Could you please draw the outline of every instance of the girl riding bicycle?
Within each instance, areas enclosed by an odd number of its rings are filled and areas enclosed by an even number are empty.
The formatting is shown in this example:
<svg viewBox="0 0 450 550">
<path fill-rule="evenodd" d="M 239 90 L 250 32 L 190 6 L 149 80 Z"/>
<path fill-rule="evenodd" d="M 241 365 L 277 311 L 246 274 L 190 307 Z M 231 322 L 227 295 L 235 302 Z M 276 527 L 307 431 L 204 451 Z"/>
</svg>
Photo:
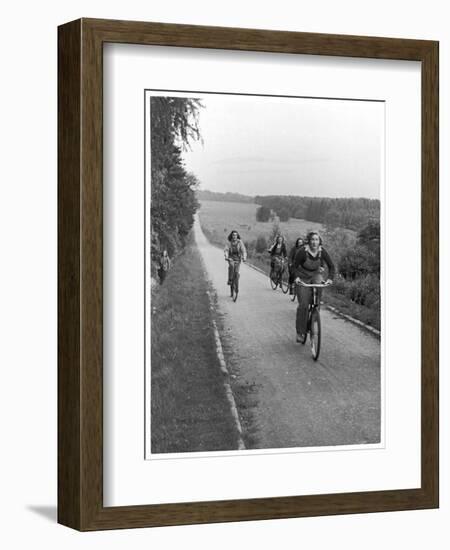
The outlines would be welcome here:
<svg viewBox="0 0 450 550">
<path fill-rule="evenodd" d="M 272 245 L 268 250 L 270 254 L 271 258 L 271 264 L 270 262 L 271 270 L 271 274 L 273 274 L 275 267 L 281 265 L 281 260 L 287 258 L 287 250 L 284 237 L 282 235 L 278 235 L 275 240 L 275 241 Z"/>
<path fill-rule="evenodd" d="M 297 253 L 301 248 L 304 248 L 304 239 L 300 237 L 296 239 L 294 246 L 291 249 L 289 253 L 288 259 L 289 275 L 289 292 L 291 295 L 294 294 L 294 281 L 296 276 L 295 273 L 294 261 Z"/>
<path fill-rule="evenodd" d="M 295 257 L 294 264 L 295 273 L 296 277 L 295 282 L 303 281 L 310 284 L 331 283 L 335 274 L 335 267 L 328 253 L 322 246 L 322 240 L 318 232 L 313 231 L 307 234 L 306 245 L 304 248 L 300 248 Z M 298 303 L 296 319 L 297 342 L 303 342 L 307 327 L 308 308 L 312 301 L 313 294 L 311 288 L 307 288 L 297 285 L 297 293 Z M 324 264 L 328 269 L 328 277 L 325 282 L 324 275 L 325 269 Z M 321 291 L 319 289 L 319 300 Z"/>
<path fill-rule="evenodd" d="M 239 234 L 236 230 L 232 230 L 227 238 L 229 242 L 225 247 L 224 252 L 225 260 L 228 261 L 228 280 L 227 284 L 230 285 L 233 277 L 233 272 L 239 273 L 240 265 L 241 261 L 245 262 L 247 258 L 247 254 L 245 246 Z"/>
</svg>

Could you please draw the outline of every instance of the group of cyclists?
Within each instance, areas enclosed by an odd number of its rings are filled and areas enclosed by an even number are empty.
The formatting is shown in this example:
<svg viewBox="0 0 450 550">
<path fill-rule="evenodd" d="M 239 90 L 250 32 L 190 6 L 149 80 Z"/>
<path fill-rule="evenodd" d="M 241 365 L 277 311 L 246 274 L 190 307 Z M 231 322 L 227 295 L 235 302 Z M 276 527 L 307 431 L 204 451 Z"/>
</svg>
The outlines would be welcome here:
<svg viewBox="0 0 450 550">
<path fill-rule="evenodd" d="M 285 238 L 279 234 L 268 250 L 270 256 L 271 274 L 282 266 L 283 262 L 288 261 L 289 279 L 289 290 L 291 294 L 296 292 L 298 301 L 296 324 L 297 342 L 304 342 L 307 329 L 308 310 L 313 298 L 313 288 L 301 284 L 331 284 L 335 275 L 335 267 L 329 254 L 323 246 L 322 239 L 318 231 L 310 231 L 305 238 L 301 237 L 297 238 L 294 244 L 288 253 Z M 240 263 L 248 258 L 245 246 L 238 232 L 234 229 L 228 236 L 228 241 L 224 250 L 225 259 L 228 263 L 228 284 L 229 286 L 235 273 L 239 274 Z M 321 288 L 318 293 L 320 299 Z"/>
</svg>

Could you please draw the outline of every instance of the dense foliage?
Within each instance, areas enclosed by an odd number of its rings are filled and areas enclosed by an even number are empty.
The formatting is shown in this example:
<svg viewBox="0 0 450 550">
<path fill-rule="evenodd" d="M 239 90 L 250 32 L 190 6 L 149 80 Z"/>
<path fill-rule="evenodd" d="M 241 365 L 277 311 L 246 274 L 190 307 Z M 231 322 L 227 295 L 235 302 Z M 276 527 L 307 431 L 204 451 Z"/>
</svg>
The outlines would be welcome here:
<svg viewBox="0 0 450 550">
<path fill-rule="evenodd" d="M 370 308 L 375 311 L 380 312 L 380 226 L 379 221 L 371 220 L 357 233 L 356 238 L 336 228 L 328 228 L 324 231 L 323 236 L 327 250 L 331 253 L 338 271 L 338 276 L 332 291 L 348 298 L 356 304 Z"/>
<path fill-rule="evenodd" d="M 152 271 L 154 271 L 156 262 L 163 249 L 166 249 L 171 257 L 184 246 L 186 238 L 193 224 L 194 215 L 199 206 L 195 193 L 198 183 L 195 176 L 186 172 L 182 159 L 182 151 L 186 149 L 192 141 L 201 139 L 198 122 L 199 111 L 202 103 L 198 99 L 171 97 L 151 97 L 151 241 Z"/>
</svg>

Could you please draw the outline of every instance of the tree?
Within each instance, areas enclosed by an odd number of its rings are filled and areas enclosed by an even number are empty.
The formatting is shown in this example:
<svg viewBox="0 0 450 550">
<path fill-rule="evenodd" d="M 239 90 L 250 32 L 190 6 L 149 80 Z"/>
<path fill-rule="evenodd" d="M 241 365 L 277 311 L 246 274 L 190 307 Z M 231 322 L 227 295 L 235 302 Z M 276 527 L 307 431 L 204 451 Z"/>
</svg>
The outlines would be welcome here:
<svg viewBox="0 0 450 550">
<path fill-rule="evenodd" d="M 186 172 L 182 159 L 182 150 L 189 148 L 192 141 L 201 139 L 199 127 L 199 111 L 201 107 L 201 100 L 189 98 L 151 97 L 151 104 L 151 247 L 152 257 L 155 262 L 162 249 L 166 248 L 171 256 L 184 245 L 186 237 L 192 227 L 198 203 L 194 193 L 199 181 L 194 175 Z"/>
<path fill-rule="evenodd" d="M 371 220 L 358 234 L 358 240 L 359 244 L 366 246 L 371 249 L 379 249 L 380 245 L 380 225 L 379 221 L 375 220 Z"/>
<path fill-rule="evenodd" d="M 333 207 L 328 210 L 324 219 L 324 223 L 329 226 L 331 227 L 335 227 L 339 225 L 341 220 L 341 217 L 339 212 L 336 207 Z"/>
<path fill-rule="evenodd" d="M 284 207 L 281 207 L 277 212 L 278 217 L 281 222 L 285 222 L 289 220 L 290 216 L 290 214 L 288 208 Z"/>
<path fill-rule="evenodd" d="M 368 252 L 366 248 L 360 245 L 356 245 L 343 251 L 339 259 L 339 270 L 342 276 L 347 280 L 353 280 L 370 272 L 370 265 L 368 259 Z"/>
<path fill-rule="evenodd" d="M 256 220 L 262 222 L 268 222 L 270 218 L 271 214 L 271 210 L 265 206 L 260 206 L 256 211 Z"/>
<path fill-rule="evenodd" d="M 360 245 L 365 247 L 368 253 L 367 258 L 370 272 L 379 276 L 380 274 L 380 222 L 374 219 L 369 221 L 365 227 L 358 233 L 358 242 Z"/>
</svg>

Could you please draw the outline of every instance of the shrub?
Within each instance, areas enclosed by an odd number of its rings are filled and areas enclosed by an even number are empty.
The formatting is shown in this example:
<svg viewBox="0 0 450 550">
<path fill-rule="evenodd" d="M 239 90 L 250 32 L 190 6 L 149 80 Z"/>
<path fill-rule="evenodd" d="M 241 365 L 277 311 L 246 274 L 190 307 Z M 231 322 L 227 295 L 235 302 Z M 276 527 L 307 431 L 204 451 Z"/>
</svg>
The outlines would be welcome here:
<svg viewBox="0 0 450 550">
<path fill-rule="evenodd" d="M 263 253 L 267 251 L 268 246 L 266 238 L 262 235 L 259 235 L 256 241 L 255 246 L 255 251 L 258 253 Z"/>
<path fill-rule="evenodd" d="M 370 252 L 364 247 L 360 245 L 357 245 L 343 250 L 338 261 L 339 270 L 340 272 L 346 280 L 354 280 L 364 275 L 368 274 L 371 270 L 369 259 Z"/>
<path fill-rule="evenodd" d="M 378 277 L 372 274 L 368 274 L 346 283 L 347 285 L 347 296 L 354 302 L 361 305 L 364 305 L 371 308 L 380 308 L 380 283 Z"/>
</svg>

